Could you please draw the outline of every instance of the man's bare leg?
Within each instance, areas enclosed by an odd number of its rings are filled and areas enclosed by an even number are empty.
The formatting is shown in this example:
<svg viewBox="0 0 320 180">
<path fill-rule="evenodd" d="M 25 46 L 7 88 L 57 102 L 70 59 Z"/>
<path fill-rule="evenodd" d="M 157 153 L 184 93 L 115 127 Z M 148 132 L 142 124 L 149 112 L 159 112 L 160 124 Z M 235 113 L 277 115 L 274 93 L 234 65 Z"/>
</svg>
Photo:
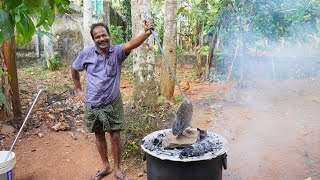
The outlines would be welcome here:
<svg viewBox="0 0 320 180">
<path fill-rule="evenodd" d="M 118 179 L 122 180 L 126 180 L 127 178 L 123 172 L 122 171 L 120 167 L 121 149 L 121 144 L 120 131 L 113 131 L 111 132 L 110 133 L 110 137 L 112 149 L 112 151 L 114 159 L 114 169 L 115 171 L 114 176 Z"/>
<path fill-rule="evenodd" d="M 111 169 L 108 158 L 107 144 L 106 142 L 105 133 L 102 128 L 100 128 L 95 132 L 96 142 L 97 149 L 101 158 L 103 165 L 104 166 L 102 170 L 95 175 L 97 176 L 93 179 L 100 179 L 105 176 L 111 173 Z"/>
</svg>

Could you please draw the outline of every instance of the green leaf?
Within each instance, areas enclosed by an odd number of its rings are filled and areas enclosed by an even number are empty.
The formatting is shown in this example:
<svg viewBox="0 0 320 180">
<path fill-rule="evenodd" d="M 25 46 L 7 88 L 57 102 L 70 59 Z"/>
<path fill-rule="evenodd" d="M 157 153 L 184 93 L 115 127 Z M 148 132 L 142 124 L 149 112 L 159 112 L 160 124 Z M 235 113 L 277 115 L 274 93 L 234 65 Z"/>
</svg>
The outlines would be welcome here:
<svg viewBox="0 0 320 180">
<path fill-rule="evenodd" d="M 0 47 L 2 47 L 2 45 L 6 39 L 11 39 L 12 35 L 13 37 L 14 29 L 14 24 L 10 15 L 10 14 L 5 11 L 1 9 L 0 10 Z"/>
<path fill-rule="evenodd" d="M 4 105 L 6 112 L 9 112 L 9 106 L 7 101 L 6 98 L 1 90 L 0 91 L 0 103 Z"/>
<path fill-rule="evenodd" d="M 6 73 L 2 70 L 0 70 L 0 76 L 1 76 Z"/>
<path fill-rule="evenodd" d="M 62 14 L 62 15 L 66 13 L 67 9 L 70 4 L 70 1 L 68 0 L 54 0 L 55 8 L 59 9 L 60 14 Z"/>
<path fill-rule="evenodd" d="M 57 4 L 61 4 L 62 2 L 62 0 L 54 0 L 54 3 Z"/>
<path fill-rule="evenodd" d="M 6 3 L 6 10 L 11 10 L 19 6 L 22 2 L 22 0 L 9 0 L 11 1 L 6 1 L 5 5 Z"/>
<path fill-rule="evenodd" d="M 49 31 L 50 29 L 50 27 L 46 21 L 42 24 L 42 25 L 46 31 Z"/>
<path fill-rule="evenodd" d="M 47 27 L 52 25 L 55 19 L 55 8 L 54 1 L 52 0 L 50 2 L 44 3 L 42 9 L 41 7 L 40 19 L 36 26 L 37 27 L 41 26 L 42 25 Z M 47 24 L 44 24 L 45 23 Z"/>
<path fill-rule="evenodd" d="M 178 15 L 183 12 L 186 7 L 180 7 L 178 11 L 177 10 L 177 15 Z"/>
<path fill-rule="evenodd" d="M 29 16 L 29 15 L 22 11 L 20 14 L 21 14 L 21 19 L 17 24 L 16 22 L 17 32 L 22 35 L 23 39 L 23 41 L 22 39 L 23 44 L 27 45 L 32 39 L 33 34 L 36 32 L 35 27 L 33 22 Z"/>
<path fill-rule="evenodd" d="M 6 39 L 6 36 L 2 33 L 0 33 L 0 48 L 1 48 Z"/>
<path fill-rule="evenodd" d="M 54 38 L 53 34 L 49 32 L 43 31 L 38 31 L 38 33 L 40 33 L 42 35 L 48 36 L 50 38 Z"/>
<path fill-rule="evenodd" d="M 202 0 L 195 0 L 195 5 L 200 5 L 201 2 L 202 4 Z"/>
<path fill-rule="evenodd" d="M 20 21 L 21 19 L 20 15 L 20 11 L 18 9 L 14 15 L 15 21 L 16 23 Z"/>
<path fill-rule="evenodd" d="M 48 12 L 47 20 L 49 25 L 51 26 L 53 23 L 55 19 L 55 11 L 53 10 Z"/>
</svg>

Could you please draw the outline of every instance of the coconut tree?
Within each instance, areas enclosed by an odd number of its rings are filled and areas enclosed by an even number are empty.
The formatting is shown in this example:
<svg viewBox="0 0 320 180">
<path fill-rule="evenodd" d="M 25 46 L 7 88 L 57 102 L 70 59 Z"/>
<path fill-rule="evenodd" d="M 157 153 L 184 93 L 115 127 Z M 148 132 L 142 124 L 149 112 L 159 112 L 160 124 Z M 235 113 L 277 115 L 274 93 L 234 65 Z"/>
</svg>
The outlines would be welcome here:
<svg viewBox="0 0 320 180">
<path fill-rule="evenodd" d="M 90 32 L 90 28 L 89 30 L 90 25 L 92 22 L 92 4 L 91 0 L 83 0 L 83 28 L 82 32 L 83 38 L 83 43 L 84 47 L 87 47 L 93 44 L 91 37 L 90 35 L 89 37 Z"/>
<path fill-rule="evenodd" d="M 139 103 L 143 106 L 152 106 L 156 101 L 159 91 L 155 68 L 154 47 L 153 37 L 149 37 L 140 47 L 136 49 L 132 52 L 133 60 L 133 72 L 134 76 L 133 78 L 134 90 L 133 94 L 135 103 Z M 143 22 L 146 16 L 150 18 L 150 1 L 148 0 L 140 1 L 142 0 L 131 0 L 131 7 L 132 19 L 132 31 L 133 37 L 136 36 L 144 31 L 144 26 Z"/>
<path fill-rule="evenodd" d="M 163 48 L 173 68 L 174 72 L 176 71 L 176 53 L 177 23 L 177 4 L 176 0 L 166 0 L 165 3 L 165 7 L 164 26 L 164 31 Z M 168 67 L 167 66 L 166 61 L 163 60 L 161 63 L 161 70 L 162 70 L 160 83 L 161 93 L 163 96 L 170 100 L 174 99 L 173 98 L 174 90 L 174 86 L 175 84 L 174 79 Z"/>
</svg>

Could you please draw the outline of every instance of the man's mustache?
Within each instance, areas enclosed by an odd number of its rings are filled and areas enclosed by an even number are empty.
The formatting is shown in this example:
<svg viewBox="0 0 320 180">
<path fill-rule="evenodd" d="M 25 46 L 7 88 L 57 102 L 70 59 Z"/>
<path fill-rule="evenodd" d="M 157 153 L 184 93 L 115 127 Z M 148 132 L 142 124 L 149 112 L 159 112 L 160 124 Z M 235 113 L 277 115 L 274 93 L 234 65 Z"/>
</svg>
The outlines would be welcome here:
<svg viewBox="0 0 320 180">
<path fill-rule="evenodd" d="M 103 40 L 99 42 L 99 45 L 104 44 L 108 43 L 107 42 L 107 40 Z"/>
</svg>

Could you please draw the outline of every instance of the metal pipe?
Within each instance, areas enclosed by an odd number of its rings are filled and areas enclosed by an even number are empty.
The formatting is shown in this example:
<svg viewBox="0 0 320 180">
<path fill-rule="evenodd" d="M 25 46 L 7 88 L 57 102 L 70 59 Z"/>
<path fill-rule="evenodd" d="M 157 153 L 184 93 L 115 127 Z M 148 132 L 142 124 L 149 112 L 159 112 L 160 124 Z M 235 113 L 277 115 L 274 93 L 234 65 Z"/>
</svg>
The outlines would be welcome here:
<svg viewBox="0 0 320 180">
<path fill-rule="evenodd" d="M 170 62 L 162 48 L 159 40 L 157 36 L 158 36 L 158 33 L 155 32 L 155 30 L 151 30 L 153 36 L 156 41 L 157 45 L 161 52 L 163 57 L 164 57 L 165 60 L 172 75 L 178 87 L 178 88 L 184 99 L 186 99 L 186 97 L 183 91 L 182 90 L 181 86 L 178 80 L 177 79 Z M 146 20 L 147 20 L 147 17 L 145 13 L 144 15 Z"/>
<path fill-rule="evenodd" d="M 43 86 L 41 85 L 37 86 L 37 89 L 39 89 L 39 91 L 29 111 L 19 131 L 11 147 L 9 152 L 8 153 L 6 158 L 5 159 L 6 162 L 9 157 L 10 156 L 15 144 L 16 144 L 16 142 L 20 135 L 23 129 L 24 125 L 25 125 L 30 114 L 37 100 L 40 95 L 40 94 L 42 91 L 47 89 L 47 86 Z"/>
</svg>

